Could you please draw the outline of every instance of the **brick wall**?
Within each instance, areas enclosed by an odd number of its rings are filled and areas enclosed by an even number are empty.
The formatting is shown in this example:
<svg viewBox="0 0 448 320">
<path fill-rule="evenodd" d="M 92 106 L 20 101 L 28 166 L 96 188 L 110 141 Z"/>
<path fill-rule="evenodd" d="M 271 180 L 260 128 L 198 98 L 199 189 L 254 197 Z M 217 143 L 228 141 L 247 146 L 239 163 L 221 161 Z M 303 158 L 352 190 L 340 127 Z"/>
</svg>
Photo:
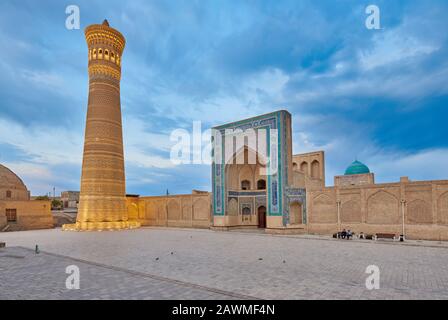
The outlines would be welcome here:
<svg viewBox="0 0 448 320">
<path fill-rule="evenodd" d="M 51 212 L 51 201 L 35 201 L 1 201 L 0 205 L 1 215 L 3 217 L 5 217 L 6 209 L 15 209 L 17 213 L 17 221 L 13 223 L 16 228 L 27 230 L 38 229 L 53 228 L 54 226 L 53 218 Z M 0 218 L 0 227 L 3 221 Z"/>
<path fill-rule="evenodd" d="M 200 194 L 176 195 L 148 197 L 139 197 L 127 198 L 129 220 L 139 220 L 143 226 L 157 226 L 180 227 L 209 228 L 211 221 L 211 193 Z"/>
<path fill-rule="evenodd" d="M 432 181 L 410 182 L 404 180 L 400 183 L 380 184 L 361 186 L 327 188 L 317 191 L 310 191 L 307 196 L 308 206 L 308 229 L 309 233 L 326 234 L 334 233 L 343 228 L 350 229 L 355 232 L 374 233 L 392 233 L 401 234 L 403 230 L 403 215 L 404 217 L 404 229 L 406 237 L 411 239 L 448 240 L 448 181 Z"/>
</svg>

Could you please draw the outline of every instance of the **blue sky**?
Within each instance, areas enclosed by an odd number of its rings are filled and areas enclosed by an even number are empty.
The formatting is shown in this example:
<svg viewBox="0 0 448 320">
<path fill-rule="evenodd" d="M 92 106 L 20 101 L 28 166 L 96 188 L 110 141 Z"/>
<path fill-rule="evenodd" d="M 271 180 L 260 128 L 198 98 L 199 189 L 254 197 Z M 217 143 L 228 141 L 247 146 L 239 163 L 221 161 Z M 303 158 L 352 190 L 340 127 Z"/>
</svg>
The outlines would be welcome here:
<svg viewBox="0 0 448 320">
<path fill-rule="evenodd" d="M 448 1 L 348 1 L 267 1 L 193 0 L 179 1 L 119 1 L 1 0 L 0 5 L 0 150 L 0 161 L 21 176 L 33 194 L 46 194 L 55 186 L 58 191 L 79 189 L 84 127 L 88 93 L 87 52 L 83 30 L 89 24 L 102 22 L 105 18 L 125 35 L 127 44 L 123 58 L 122 97 L 127 184 L 127 192 L 145 195 L 164 194 L 167 188 L 172 193 L 189 193 L 193 189 L 210 190 L 210 167 L 206 165 L 175 165 L 168 160 L 172 143 L 168 137 L 175 128 L 191 130 L 193 121 L 202 121 L 203 129 L 247 117 L 280 109 L 288 109 L 293 115 L 294 153 L 323 149 L 326 153 L 327 184 L 332 185 L 334 175 L 341 174 L 355 158 L 367 164 L 380 182 L 393 182 L 406 175 L 412 180 L 433 179 L 448 179 L 448 34 Z M 381 11 L 381 30 L 367 30 L 365 8 L 370 4 L 378 5 Z M 67 30 L 65 8 L 72 4 L 80 6 L 81 30 Z"/>
</svg>

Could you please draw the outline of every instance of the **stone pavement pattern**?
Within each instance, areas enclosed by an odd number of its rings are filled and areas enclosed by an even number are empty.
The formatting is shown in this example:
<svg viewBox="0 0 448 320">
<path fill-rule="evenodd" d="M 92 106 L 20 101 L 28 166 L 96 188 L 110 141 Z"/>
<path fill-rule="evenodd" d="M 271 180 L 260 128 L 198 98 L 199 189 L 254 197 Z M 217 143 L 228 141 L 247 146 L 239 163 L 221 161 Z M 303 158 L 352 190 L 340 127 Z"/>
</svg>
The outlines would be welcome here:
<svg viewBox="0 0 448 320">
<path fill-rule="evenodd" d="M 178 299 L 220 299 L 224 300 L 228 299 L 249 298 L 225 292 L 220 293 L 215 290 L 146 275 L 134 272 L 91 263 L 60 256 L 44 253 L 35 254 L 32 250 L 19 247 L 0 250 L 0 299 L 4 300 L 15 299 L 62 299 L 66 300 L 73 299 Z M 77 265 L 82 275 L 82 285 L 79 290 L 70 290 L 66 288 L 65 282 L 69 274 L 65 274 L 66 266 Z"/>
<path fill-rule="evenodd" d="M 2 254 L 25 255 L 25 258 L 7 258 L 0 256 L 0 298 L 46 298 L 77 299 L 229 299 L 254 297 L 264 299 L 448 299 L 448 249 L 394 244 L 332 240 L 305 239 L 298 237 L 273 236 L 253 233 L 217 232 L 206 230 L 158 228 L 144 228 L 136 230 L 113 232 L 92 232 L 82 233 L 53 230 L 30 231 L 0 234 L 0 241 L 6 241 L 8 248 Z M 65 267 L 71 264 L 77 264 L 81 270 L 81 290 L 65 290 Z M 367 290 L 365 286 L 366 268 L 370 265 L 377 265 L 381 270 L 380 290 Z M 19 246 L 33 248 L 37 243 L 44 253 L 36 256 L 28 250 L 10 247 Z M 52 255 L 45 252 L 62 255 L 66 257 Z"/>
</svg>

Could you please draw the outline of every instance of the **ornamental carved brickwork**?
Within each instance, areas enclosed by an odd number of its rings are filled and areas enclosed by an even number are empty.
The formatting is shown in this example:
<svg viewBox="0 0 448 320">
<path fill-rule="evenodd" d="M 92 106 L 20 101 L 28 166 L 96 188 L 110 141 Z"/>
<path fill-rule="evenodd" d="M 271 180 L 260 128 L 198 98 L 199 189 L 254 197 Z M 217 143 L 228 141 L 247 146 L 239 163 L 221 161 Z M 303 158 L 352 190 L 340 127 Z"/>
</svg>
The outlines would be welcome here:
<svg viewBox="0 0 448 320">
<path fill-rule="evenodd" d="M 137 227 L 139 223 L 128 221 L 128 216 L 126 204 L 125 178 L 123 146 L 121 108 L 120 97 L 121 59 L 125 44 L 125 39 L 120 32 L 110 27 L 106 19 L 102 25 L 92 25 L 86 28 L 85 36 L 88 47 L 89 96 L 86 123 L 79 207 L 76 225 L 67 225 L 64 229 L 87 230 L 117 229 Z"/>
</svg>

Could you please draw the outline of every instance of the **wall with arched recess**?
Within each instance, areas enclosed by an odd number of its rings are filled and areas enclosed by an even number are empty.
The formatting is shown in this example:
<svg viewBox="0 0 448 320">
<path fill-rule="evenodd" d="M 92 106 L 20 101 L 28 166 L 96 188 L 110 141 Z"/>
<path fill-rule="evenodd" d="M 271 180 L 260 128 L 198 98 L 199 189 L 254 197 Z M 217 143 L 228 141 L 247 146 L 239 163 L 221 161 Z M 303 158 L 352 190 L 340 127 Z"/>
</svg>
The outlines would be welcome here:
<svg viewBox="0 0 448 320">
<path fill-rule="evenodd" d="M 309 174 L 309 167 L 308 162 L 304 161 L 300 164 L 300 171 L 306 174 Z"/>
<path fill-rule="evenodd" d="M 309 217 L 310 219 L 310 223 L 337 223 L 337 211 L 336 202 L 333 196 L 325 193 L 321 193 L 317 195 L 312 199 L 311 207 L 312 213 Z"/>
<path fill-rule="evenodd" d="M 292 156 L 292 161 L 297 165 L 296 170 L 301 172 L 305 174 L 308 181 L 313 185 L 317 184 L 320 190 L 325 189 L 325 156 L 323 151 L 317 151 L 301 154 L 297 154 Z"/>
<path fill-rule="evenodd" d="M 140 221 L 143 226 L 156 226 L 185 227 L 208 228 L 211 222 L 211 195 L 207 192 L 200 192 L 186 195 L 175 195 L 148 197 L 142 197 L 138 198 L 138 202 L 139 210 L 145 213 Z"/>
<path fill-rule="evenodd" d="M 150 201 L 142 203 L 145 205 L 145 218 L 142 220 L 147 220 L 148 222 L 148 224 L 154 224 L 157 220 L 157 206 L 155 202 L 148 202 Z"/>
<path fill-rule="evenodd" d="M 379 190 L 381 191 L 376 192 L 369 197 L 367 203 L 367 223 L 374 224 L 400 224 L 400 214 L 399 201 L 396 196 L 384 190 Z"/>
<path fill-rule="evenodd" d="M 343 228 L 350 229 L 356 233 L 363 232 L 367 234 L 382 233 L 388 233 L 401 234 L 404 211 L 406 237 L 411 239 L 448 240 L 448 181 L 426 181 L 421 182 L 404 182 L 385 184 L 366 185 L 351 187 L 332 187 L 316 190 L 307 189 L 307 204 L 303 207 L 308 217 L 306 231 L 310 233 L 323 234 L 331 234 Z M 209 228 L 212 224 L 211 215 L 211 193 L 194 193 L 187 195 L 180 195 L 153 197 L 142 197 L 134 199 L 138 205 L 138 213 L 140 222 L 145 226 L 159 226 Z M 240 215 L 231 216 L 233 212 L 239 213 L 238 201 L 230 199 L 226 204 L 226 212 L 229 218 L 235 218 Z M 257 202 L 252 209 L 255 214 L 261 203 Z M 340 220 L 338 224 L 338 202 Z M 250 223 L 256 224 L 256 219 Z M 297 222 L 293 219 L 290 224 Z M 290 211 L 294 215 L 294 208 Z"/>
<path fill-rule="evenodd" d="M 157 204 L 157 219 L 160 221 L 166 220 L 167 218 L 166 203 L 162 201 L 158 201 Z"/>
<path fill-rule="evenodd" d="M 319 161 L 315 160 L 311 162 L 311 177 L 319 179 L 320 177 L 320 165 Z"/>
<path fill-rule="evenodd" d="M 189 201 L 184 201 L 182 204 L 182 220 L 185 221 L 189 221 L 193 219 L 193 209 Z"/>
<path fill-rule="evenodd" d="M 396 235 L 404 234 L 409 239 L 443 240 L 448 241 L 448 180 L 430 181 L 418 181 L 414 182 L 402 178 L 399 182 L 395 183 L 348 186 L 325 188 L 321 190 L 307 190 L 307 210 L 308 222 L 307 229 L 308 233 L 331 234 L 344 229 L 350 229 L 356 233 L 363 232 L 367 234 L 384 233 L 392 233 Z M 333 203 L 337 213 L 339 203 L 339 221 L 331 222 Z"/>
<path fill-rule="evenodd" d="M 180 220 L 182 216 L 181 215 L 181 201 L 180 201 L 177 199 L 170 199 L 168 202 L 167 206 L 168 220 Z"/>
<path fill-rule="evenodd" d="M 295 224 L 302 224 L 302 204 L 297 201 L 295 201 L 291 203 L 290 204 L 289 212 L 290 216 L 290 224 L 294 225 Z"/>
</svg>

